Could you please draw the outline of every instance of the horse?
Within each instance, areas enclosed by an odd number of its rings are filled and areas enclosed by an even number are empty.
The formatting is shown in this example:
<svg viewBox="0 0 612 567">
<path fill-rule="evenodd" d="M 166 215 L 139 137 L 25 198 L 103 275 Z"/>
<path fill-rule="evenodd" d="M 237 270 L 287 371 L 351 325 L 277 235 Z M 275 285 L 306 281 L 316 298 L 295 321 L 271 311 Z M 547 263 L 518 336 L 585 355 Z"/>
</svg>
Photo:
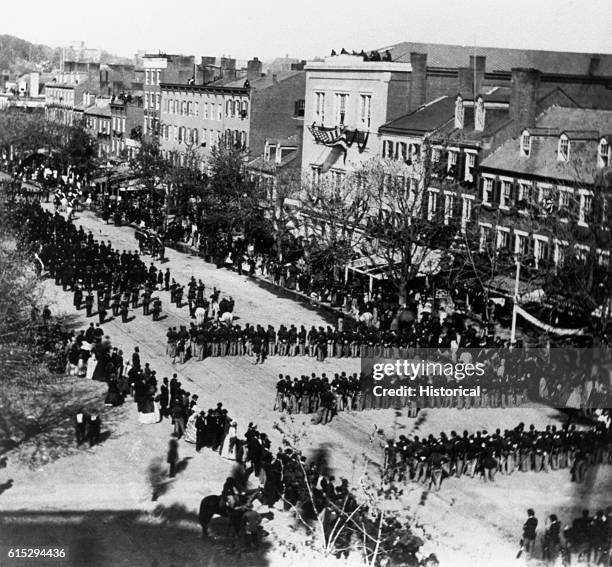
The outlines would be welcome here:
<svg viewBox="0 0 612 567">
<path fill-rule="evenodd" d="M 261 488 L 256 488 L 244 493 L 244 502 L 232 507 L 227 507 L 221 506 L 222 498 L 220 495 L 210 495 L 205 497 L 201 500 L 198 517 L 202 530 L 202 537 L 205 539 L 208 535 L 208 526 L 211 520 L 215 516 L 227 517 L 229 521 L 228 525 L 227 534 L 229 534 L 230 527 L 233 528 L 235 535 L 238 536 L 243 528 L 243 519 L 247 511 L 253 512 L 250 507 L 255 500 L 261 498 Z M 253 523 L 251 518 L 248 523 Z"/>
</svg>

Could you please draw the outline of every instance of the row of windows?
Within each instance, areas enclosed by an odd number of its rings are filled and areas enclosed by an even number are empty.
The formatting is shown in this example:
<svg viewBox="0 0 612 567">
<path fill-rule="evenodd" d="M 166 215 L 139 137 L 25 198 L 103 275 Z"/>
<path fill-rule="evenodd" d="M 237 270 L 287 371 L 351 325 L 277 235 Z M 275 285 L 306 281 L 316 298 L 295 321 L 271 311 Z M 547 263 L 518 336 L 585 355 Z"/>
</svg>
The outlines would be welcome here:
<svg viewBox="0 0 612 567">
<path fill-rule="evenodd" d="M 199 116 L 200 106 L 199 101 L 189 101 L 173 99 L 168 99 L 165 103 L 165 111 L 169 114 L 176 115 L 195 116 Z M 237 117 L 244 118 L 248 116 L 248 100 L 231 99 L 225 102 L 225 118 L 233 118 Z M 202 117 L 207 120 L 217 120 L 221 121 L 223 118 L 223 104 L 218 104 L 206 102 L 202 104 Z"/>
<path fill-rule="evenodd" d="M 145 69 L 145 85 L 161 85 L 161 69 Z"/>
<path fill-rule="evenodd" d="M 125 132 L 126 130 L 126 118 L 124 117 L 112 117 L 112 127 L 113 131 Z"/>
<path fill-rule="evenodd" d="M 246 131 L 233 130 L 227 129 L 223 134 L 220 130 L 206 129 L 202 129 L 200 136 L 197 128 L 186 128 L 185 126 L 161 125 L 161 135 L 163 139 L 180 143 L 192 144 L 211 147 L 217 145 L 220 140 L 230 141 L 234 145 L 238 145 L 245 148 L 247 144 L 247 135 Z"/>
<path fill-rule="evenodd" d="M 597 152 L 597 164 L 599 168 L 609 167 L 612 161 L 610 144 L 607 139 L 603 138 L 599 141 Z M 560 135 L 557 150 L 557 160 L 561 162 L 570 162 L 571 142 L 565 133 Z M 525 157 L 530 157 L 532 150 L 532 136 L 528 131 L 524 131 L 520 138 L 520 153 Z"/>
<path fill-rule="evenodd" d="M 145 95 L 144 105 L 146 109 L 152 109 L 159 110 L 161 107 L 161 93 L 146 92 Z"/>
<path fill-rule="evenodd" d="M 568 242 L 555 239 L 551 245 L 549 237 L 538 235 L 531 235 L 523 231 L 504 226 L 497 226 L 494 230 L 491 225 L 482 223 L 480 227 L 480 252 L 492 248 L 496 251 L 506 251 L 524 257 L 534 257 L 536 267 L 543 262 L 552 260 L 557 265 L 565 262 L 569 248 Z M 585 261 L 591 250 L 588 245 L 573 245 L 573 253 L 577 260 Z M 606 250 L 596 249 L 597 264 L 602 267 L 609 267 L 610 252 Z"/>
<path fill-rule="evenodd" d="M 368 94 L 360 94 L 358 98 L 358 113 L 357 120 L 351 119 L 351 98 L 349 94 L 345 93 L 334 93 L 333 100 L 334 107 L 333 112 L 334 125 L 345 125 L 348 123 L 356 124 L 365 129 L 369 129 L 371 125 L 372 95 Z M 314 114 L 313 121 L 325 126 L 326 116 L 326 93 L 322 91 L 314 92 L 315 97 L 314 104 Z"/>
<path fill-rule="evenodd" d="M 88 117 L 86 123 L 88 128 L 96 132 L 110 134 L 111 128 L 111 120 L 104 118 Z"/>
<path fill-rule="evenodd" d="M 576 208 L 578 213 L 577 221 L 582 224 L 587 224 L 593 208 L 593 198 L 591 194 L 585 191 L 576 193 L 571 187 L 555 187 L 527 182 L 502 179 L 496 182 L 493 178 L 483 177 L 482 203 L 487 204 L 498 204 L 502 208 L 508 208 L 518 203 L 529 204 L 539 204 L 542 208 L 542 214 L 551 214 L 557 210 L 560 214 L 570 214 L 572 208 Z M 607 219 L 603 218 L 601 222 L 605 223 Z"/>
</svg>

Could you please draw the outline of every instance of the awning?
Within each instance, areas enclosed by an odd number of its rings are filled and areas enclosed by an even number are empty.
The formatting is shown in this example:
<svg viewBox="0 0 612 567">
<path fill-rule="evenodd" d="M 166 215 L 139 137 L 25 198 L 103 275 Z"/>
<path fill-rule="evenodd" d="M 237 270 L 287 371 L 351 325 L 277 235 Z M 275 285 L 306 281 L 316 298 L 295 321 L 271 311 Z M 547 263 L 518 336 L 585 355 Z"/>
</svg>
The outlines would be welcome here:
<svg viewBox="0 0 612 567">
<path fill-rule="evenodd" d="M 515 278 L 508 276 L 496 276 L 487 281 L 486 285 L 490 290 L 494 292 L 509 298 L 514 298 L 515 286 Z M 538 283 L 531 281 L 529 282 L 519 281 L 519 299 L 523 302 L 540 302 L 546 295 Z"/>
<path fill-rule="evenodd" d="M 391 263 L 395 259 L 393 266 L 400 265 L 400 254 L 398 253 L 393 258 L 385 258 L 379 255 L 364 255 L 350 262 L 346 267 L 349 270 L 366 275 L 379 280 L 385 279 Z M 423 247 L 417 246 L 412 254 L 415 264 L 419 264 L 418 276 L 429 276 L 438 273 L 444 266 L 449 258 L 448 253 L 440 250 L 429 250 Z"/>
</svg>

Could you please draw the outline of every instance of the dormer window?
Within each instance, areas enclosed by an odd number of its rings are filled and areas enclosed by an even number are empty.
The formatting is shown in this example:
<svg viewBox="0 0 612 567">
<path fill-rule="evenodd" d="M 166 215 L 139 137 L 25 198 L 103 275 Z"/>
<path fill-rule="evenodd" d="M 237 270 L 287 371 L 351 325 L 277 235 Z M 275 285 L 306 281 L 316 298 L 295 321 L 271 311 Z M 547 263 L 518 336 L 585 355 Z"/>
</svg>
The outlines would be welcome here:
<svg viewBox="0 0 612 567">
<path fill-rule="evenodd" d="M 521 136 L 520 145 L 521 155 L 526 157 L 530 157 L 531 147 L 531 137 L 528 131 L 524 131 Z"/>
<path fill-rule="evenodd" d="M 463 100 L 461 96 L 457 96 L 455 104 L 455 128 L 459 129 L 463 129 L 464 125 L 464 111 Z"/>
<path fill-rule="evenodd" d="M 560 137 L 558 147 L 558 161 L 569 162 L 570 143 L 569 139 L 564 133 Z"/>
<path fill-rule="evenodd" d="M 475 118 L 475 131 L 483 131 L 485 124 L 485 105 L 484 101 L 482 97 L 478 97 L 476 105 Z"/>
<path fill-rule="evenodd" d="M 603 137 L 600 141 L 598 148 L 598 166 L 602 168 L 609 167 L 610 165 L 610 145 L 606 139 Z"/>
</svg>

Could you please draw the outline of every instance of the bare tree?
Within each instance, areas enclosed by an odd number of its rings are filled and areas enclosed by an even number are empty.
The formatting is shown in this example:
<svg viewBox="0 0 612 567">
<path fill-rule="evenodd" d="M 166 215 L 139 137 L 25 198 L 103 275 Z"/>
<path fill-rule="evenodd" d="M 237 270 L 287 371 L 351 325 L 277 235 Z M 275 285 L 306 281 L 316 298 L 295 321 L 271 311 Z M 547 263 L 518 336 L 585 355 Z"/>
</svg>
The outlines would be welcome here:
<svg viewBox="0 0 612 567">
<path fill-rule="evenodd" d="M 397 291 L 400 305 L 405 305 L 408 300 L 408 293 L 412 282 L 419 274 L 434 274 L 447 265 L 451 259 L 450 245 L 458 229 L 458 220 L 454 205 L 449 209 L 440 197 L 440 192 L 431 192 L 429 182 L 431 174 L 427 147 L 425 145 L 420 154 L 413 156 L 409 162 L 381 159 L 372 160 L 365 169 L 367 183 L 371 192 L 371 209 L 366 222 L 365 235 L 369 245 L 368 253 L 372 263 L 382 266 L 387 279 Z"/>
</svg>

